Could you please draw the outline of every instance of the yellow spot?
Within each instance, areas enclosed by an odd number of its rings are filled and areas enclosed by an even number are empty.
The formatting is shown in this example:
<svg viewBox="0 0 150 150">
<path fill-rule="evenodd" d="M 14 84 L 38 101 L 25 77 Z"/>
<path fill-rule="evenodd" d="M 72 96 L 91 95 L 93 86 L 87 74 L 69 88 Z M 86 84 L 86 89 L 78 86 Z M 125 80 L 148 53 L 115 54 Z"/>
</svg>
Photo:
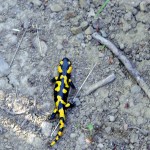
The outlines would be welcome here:
<svg viewBox="0 0 150 150">
<path fill-rule="evenodd" d="M 66 107 L 70 107 L 70 103 L 68 103 L 64 106 Z"/>
<path fill-rule="evenodd" d="M 64 127 L 64 123 L 61 119 L 59 123 L 60 123 L 60 128 L 63 128 Z"/>
<path fill-rule="evenodd" d="M 62 132 L 60 130 L 58 133 L 59 136 L 62 136 Z"/>
<path fill-rule="evenodd" d="M 53 112 L 56 113 L 57 111 L 56 107 Z"/>
<path fill-rule="evenodd" d="M 69 86 L 67 80 L 67 76 L 64 76 L 64 81 L 66 89 L 67 88 L 69 88 Z"/>
<path fill-rule="evenodd" d="M 55 80 L 58 80 L 58 77 L 55 77 Z"/>
<path fill-rule="evenodd" d="M 69 82 L 71 82 L 71 79 L 69 79 Z"/>
<path fill-rule="evenodd" d="M 55 145 L 56 142 L 54 141 L 52 141 L 50 145 L 52 146 Z"/>
<path fill-rule="evenodd" d="M 56 136 L 56 140 L 60 139 L 58 138 L 60 137 Z"/>
<path fill-rule="evenodd" d="M 57 108 L 60 102 L 65 105 L 66 105 L 66 101 L 65 103 L 64 100 L 62 100 L 61 96 L 58 95 L 57 98 L 57 102 L 55 104 Z"/>
<path fill-rule="evenodd" d="M 60 117 L 66 118 L 65 117 L 65 116 L 63 108 L 61 108 L 60 110 L 59 108 Z"/>
<path fill-rule="evenodd" d="M 63 92 L 64 94 L 68 92 L 67 91 L 66 89 L 63 89 Z"/>
<path fill-rule="evenodd" d="M 56 81 L 57 86 L 58 85 L 55 89 L 55 91 L 59 92 L 60 91 L 61 81 Z"/>
<path fill-rule="evenodd" d="M 61 73 L 63 72 L 61 66 L 58 66 L 58 72 Z"/>
<path fill-rule="evenodd" d="M 63 75 L 61 75 L 60 78 L 61 80 L 63 77 Z"/>
<path fill-rule="evenodd" d="M 69 60 L 68 64 L 70 65 L 71 63 Z"/>
<path fill-rule="evenodd" d="M 63 65 L 63 61 L 60 61 L 60 64 Z"/>
<path fill-rule="evenodd" d="M 67 72 L 69 75 L 72 71 L 72 67 L 71 65 L 67 71 Z"/>
</svg>

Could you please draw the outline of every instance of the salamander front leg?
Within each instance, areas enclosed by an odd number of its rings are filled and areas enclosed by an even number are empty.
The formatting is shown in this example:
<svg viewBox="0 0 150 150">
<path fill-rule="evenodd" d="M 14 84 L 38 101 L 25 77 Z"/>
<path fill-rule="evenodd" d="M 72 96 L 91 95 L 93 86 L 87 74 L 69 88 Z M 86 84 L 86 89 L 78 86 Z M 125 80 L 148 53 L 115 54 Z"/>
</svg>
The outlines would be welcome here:
<svg viewBox="0 0 150 150">
<path fill-rule="evenodd" d="M 55 78 L 50 79 L 50 81 L 52 84 L 56 82 L 58 79 L 58 77 L 53 77 Z"/>
<path fill-rule="evenodd" d="M 75 105 L 75 103 L 70 103 L 68 102 L 65 106 L 65 108 L 73 108 Z"/>
</svg>

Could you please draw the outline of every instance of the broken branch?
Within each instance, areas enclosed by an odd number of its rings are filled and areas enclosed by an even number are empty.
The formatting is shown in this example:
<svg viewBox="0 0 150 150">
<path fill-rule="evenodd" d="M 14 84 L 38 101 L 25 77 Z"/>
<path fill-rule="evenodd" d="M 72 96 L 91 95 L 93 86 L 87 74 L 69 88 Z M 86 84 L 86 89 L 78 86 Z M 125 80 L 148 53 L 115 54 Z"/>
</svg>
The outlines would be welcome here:
<svg viewBox="0 0 150 150">
<path fill-rule="evenodd" d="M 95 33 L 92 34 L 92 37 L 97 40 L 102 44 L 106 45 L 114 54 L 114 56 L 115 54 L 125 66 L 128 71 L 136 81 L 146 94 L 149 98 L 150 100 L 150 89 L 149 87 L 140 75 L 140 73 L 135 69 L 137 68 L 134 68 L 126 56 L 121 53 L 121 52 L 113 43 L 99 35 L 96 31 Z"/>
<path fill-rule="evenodd" d="M 110 75 L 106 78 L 90 86 L 85 93 L 84 96 L 88 95 L 100 87 L 101 87 L 113 81 L 113 79 L 114 81 L 116 77 L 114 73 Z"/>
</svg>

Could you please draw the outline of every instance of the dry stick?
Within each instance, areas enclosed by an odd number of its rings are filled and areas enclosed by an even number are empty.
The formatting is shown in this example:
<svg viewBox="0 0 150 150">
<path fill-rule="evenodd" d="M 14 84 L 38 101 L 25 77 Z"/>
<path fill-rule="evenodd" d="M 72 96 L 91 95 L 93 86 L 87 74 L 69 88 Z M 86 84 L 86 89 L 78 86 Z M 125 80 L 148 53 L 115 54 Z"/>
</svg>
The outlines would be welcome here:
<svg viewBox="0 0 150 150">
<path fill-rule="evenodd" d="M 113 79 L 114 81 L 116 77 L 114 73 L 110 75 L 106 78 L 90 86 L 85 93 L 84 96 L 88 95 L 100 87 L 101 87 L 113 81 Z"/>
<path fill-rule="evenodd" d="M 25 113 L 28 112 L 23 110 L 18 112 L 13 112 L 9 110 L 8 109 L 3 107 L 4 106 L 0 106 L 0 110 L 1 109 L 7 113 L 13 115 L 20 115 Z"/>
<path fill-rule="evenodd" d="M 41 44 L 39 36 L 38 25 L 36 25 L 37 31 L 37 37 L 39 42 L 39 46 L 41 54 L 42 54 L 42 51 Z"/>
<path fill-rule="evenodd" d="M 140 131 L 144 136 L 148 136 L 146 135 L 150 134 L 150 131 L 144 130 L 134 126 L 131 126 L 127 128 L 130 129 L 136 129 Z"/>
<path fill-rule="evenodd" d="M 90 75 L 97 64 L 96 62 L 95 64 L 91 70 L 90 71 L 86 78 L 80 87 L 73 99 L 74 100 L 76 98 L 80 91 L 83 86 Z M 52 130 L 51 137 L 57 128 L 59 124 L 60 123 L 58 123 L 53 131 Z"/>
<path fill-rule="evenodd" d="M 18 51 L 19 51 L 19 48 L 26 33 L 27 29 L 28 28 L 26 28 L 23 34 L 19 43 L 17 47 L 14 55 L 9 67 L 11 68 L 12 65 L 16 56 Z"/>
<path fill-rule="evenodd" d="M 89 73 L 84 81 L 80 87 L 78 91 L 74 97 L 73 100 L 76 98 L 80 91 L 83 86 L 90 75 L 97 64 L 96 62 L 95 64 Z"/>
<path fill-rule="evenodd" d="M 149 98 L 150 100 L 150 89 L 149 87 L 140 75 L 138 71 L 134 68 L 133 67 L 130 62 L 125 55 L 124 56 L 121 52 L 113 43 L 99 35 L 98 33 L 94 33 L 93 32 L 92 37 L 97 40 L 102 44 L 106 45 L 120 60 L 125 66 L 126 68 L 132 76 L 137 82 L 139 85 L 147 95 Z"/>
</svg>

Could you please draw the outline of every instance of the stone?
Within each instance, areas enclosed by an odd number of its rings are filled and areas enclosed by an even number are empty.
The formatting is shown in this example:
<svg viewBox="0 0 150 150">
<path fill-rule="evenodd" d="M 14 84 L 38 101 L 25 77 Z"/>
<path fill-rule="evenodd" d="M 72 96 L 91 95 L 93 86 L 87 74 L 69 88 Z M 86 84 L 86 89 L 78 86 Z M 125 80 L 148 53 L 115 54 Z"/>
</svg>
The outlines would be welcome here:
<svg viewBox="0 0 150 150">
<path fill-rule="evenodd" d="M 70 138 L 74 138 L 78 135 L 75 133 L 71 133 L 70 136 Z"/>
<path fill-rule="evenodd" d="M 77 39 L 81 41 L 82 40 L 84 40 L 84 36 L 83 33 L 79 33 L 76 37 Z"/>
<path fill-rule="evenodd" d="M 30 2 L 31 2 L 35 5 L 41 6 L 40 5 L 43 3 L 39 0 L 30 0 Z"/>
<path fill-rule="evenodd" d="M 138 134 L 132 133 L 130 137 L 130 142 L 132 143 L 136 143 L 138 140 Z"/>
<path fill-rule="evenodd" d="M 125 47 L 126 46 L 122 43 L 120 43 L 119 46 L 122 51 Z"/>
<path fill-rule="evenodd" d="M 149 0 L 145 0 L 141 2 L 140 5 L 140 10 L 143 11 L 148 11 L 148 5 L 150 5 L 150 1 Z"/>
<path fill-rule="evenodd" d="M 102 4 L 104 2 L 101 0 L 92 0 L 92 2 L 96 7 Z"/>
<path fill-rule="evenodd" d="M 33 37 L 32 43 L 35 49 L 36 48 L 39 52 L 42 57 L 44 57 L 45 56 L 48 49 L 47 44 L 43 41 L 40 40 L 39 42 L 39 40 L 36 36 L 34 39 Z"/>
<path fill-rule="evenodd" d="M 115 117 L 110 115 L 109 118 L 110 122 L 114 122 L 115 121 Z"/>
<path fill-rule="evenodd" d="M 79 4 L 81 8 L 86 8 L 88 4 L 87 1 L 88 0 L 79 0 Z"/>
<path fill-rule="evenodd" d="M 5 95 L 4 91 L 0 90 L 0 101 L 1 101 L 5 99 Z"/>
<path fill-rule="evenodd" d="M 142 90 L 141 89 L 138 85 L 133 85 L 131 88 L 131 93 L 134 94 L 138 93 Z"/>
<path fill-rule="evenodd" d="M 79 99 L 80 98 L 75 98 L 74 97 L 73 102 L 75 102 L 76 107 L 77 106 L 81 105 L 81 103 Z"/>
<path fill-rule="evenodd" d="M 31 133 L 29 133 L 27 138 L 27 142 L 37 148 L 42 149 L 43 149 L 43 144 L 44 144 L 42 140 L 40 139 L 42 138 L 37 137 L 35 134 Z"/>
<path fill-rule="evenodd" d="M 80 33 L 86 29 L 87 29 L 88 25 L 88 22 L 85 21 L 81 23 L 79 27 L 72 27 L 71 30 L 72 33 L 75 34 L 75 35 Z"/>
<path fill-rule="evenodd" d="M 110 128 L 112 127 L 106 127 L 105 130 L 107 133 L 110 133 L 112 129 Z"/>
<path fill-rule="evenodd" d="M 145 112 L 144 117 L 150 119 L 150 108 L 144 108 Z"/>
<path fill-rule="evenodd" d="M 82 28 L 80 27 L 73 27 L 72 26 L 71 31 L 74 35 L 78 34 L 82 32 Z"/>
<path fill-rule="evenodd" d="M 103 148 L 105 146 L 101 143 L 100 143 L 96 146 L 99 148 Z"/>
<path fill-rule="evenodd" d="M 132 84 L 132 81 L 127 79 L 125 81 L 124 79 L 124 84 L 125 88 L 131 88 Z"/>
<path fill-rule="evenodd" d="M 42 57 L 44 57 L 45 56 L 48 49 L 47 44 L 43 41 L 41 41 L 41 49 L 40 47 L 39 51 Z"/>
<path fill-rule="evenodd" d="M 104 30 L 100 30 L 101 33 L 104 38 L 108 37 L 107 36 L 106 32 Z"/>
<path fill-rule="evenodd" d="M 17 36 L 12 34 L 8 34 L 5 38 L 5 39 L 9 45 L 13 45 L 17 44 L 18 40 Z"/>
<path fill-rule="evenodd" d="M 93 8 L 90 8 L 90 10 L 88 14 L 88 17 L 95 17 L 95 12 Z"/>
<path fill-rule="evenodd" d="M 83 30 L 87 29 L 88 25 L 88 22 L 87 21 L 83 21 L 80 26 L 81 26 L 82 30 Z"/>
<path fill-rule="evenodd" d="M 98 91 L 101 98 L 107 98 L 109 94 L 109 92 L 106 88 L 102 87 L 100 91 Z M 102 89 L 103 89 L 103 90 L 102 91 Z M 103 92 L 104 91 L 106 92 Z"/>
<path fill-rule="evenodd" d="M 127 21 L 131 21 L 132 17 L 132 13 L 130 12 L 129 12 L 125 14 L 124 19 Z"/>
<path fill-rule="evenodd" d="M 0 77 L 7 76 L 10 72 L 10 68 L 8 64 L 0 54 Z"/>
<path fill-rule="evenodd" d="M 44 112 L 48 112 L 50 109 L 50 103 L 48 102 L 44 102 L 42 106 L 41 104 L 41 108 Z"/>
<path fill-rule="evenodd" d="M 64 49 L 63 48 L 63 45 L 59 43 L 57 45 L 57 49 L 60 50 Z"/>
<path fill-rule="evenodd" d="M 52 124 L 48 122 L 44 121 L 43 123 L 42 121 L 41 128 L 42 134 L 46 136 L 46 137 L 50 136 L 51 131 L 52 127 Z"/>
<path fill-rule="evenodd" d="M 150 11 L 148 14 L 149 17 L 147 17 L 147 14 L 146 16 L 144 12 L 138 12 L 136 16 L 136 20 L 144 23 L 149 23 L 150 25 Z"/>
<path fill-rule="evenodd" d="M 137 124 L 140 125 L 144 123 L 144 118 L 140 116 L 137 118 Z"/>
<path fill-rule="evenodd" d="M 131 24 L 126 22 L 125 20 L 123 23 L 123 31 L 126 32 L 128 31 L 132 28 Z"/>
<path fill-rule="evenodd" d="M 62 11 L 64 9 L 58 4 L 50 4 L 50 7 L 51 11 L 56 12 Z"/>
<path fill-rule="evenodd" d="M 85 30 L 85 34 L 88 35 L 92 34 L 94 32 L 92 27 L 90 26 Z"/>
</svg>

